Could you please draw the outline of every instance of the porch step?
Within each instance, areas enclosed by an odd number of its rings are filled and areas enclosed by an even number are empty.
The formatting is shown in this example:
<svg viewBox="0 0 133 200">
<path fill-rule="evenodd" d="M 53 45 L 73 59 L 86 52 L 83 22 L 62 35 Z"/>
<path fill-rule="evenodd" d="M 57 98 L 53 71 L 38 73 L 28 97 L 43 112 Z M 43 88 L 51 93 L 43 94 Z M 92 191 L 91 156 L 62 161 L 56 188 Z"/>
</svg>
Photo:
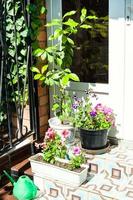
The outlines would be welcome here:
<svg viewBox="0 0 133 200">
<path fill-rule="evenodd" d="M 108 174 L 109 177 L 117 180 L 121 180 L 131 178 L 129 177 L 133 176 L 133 146 L 131 147 L 123 143 L 123 144 L 116 147 L 112 147 L 110 151 L 104 154 L 100 155 L 94 155 L 86 154 L 87 162 L 89 164 L 90 168 L 90 172 L 93 174 L 100 174 L 104 172 Z"/>
<path fill-rule="evenodd" d="M 25 159 L 12 167 L 11 170 L 11 174 L 14 178 L 18 178 L 19 176 L 24 174 L 24 171 L 28 169 L 30 167 L 30 163 L 28 159 L 29 158 Z"/>
<path fill-rule="evenodd" d="M 24 171 L 24 174 L 28 176 L 32 179 L 33 179 L 33 174 L 30 166 L 29 168 Z"/>
<path fill-rule="evenodd" d="M 61 183 L 61 182 L 50 179 L 45 178 L 38 175 L 34 174 L 34 181 L 35 183 L 44 194 L 45 192 L 44 198 L 50 200 L 54 197 L 58 199 L 67 200 L 77 199 L 84 200 L 95 200 L 93 199 L 100 200 L 102 199 L 107 200 L 133 200 L 133 145 L 129 146 L 129 145 L 123 143 L 123 144 L 116 147 L 112 147 L 110 151 L 104 154 L 98 155 L 92 155 L 86 153 L 86 156 L 90 171 L 89 171 L 87 180 L 79 187 L 73 187 L 69 185 Z"/>
</svg>

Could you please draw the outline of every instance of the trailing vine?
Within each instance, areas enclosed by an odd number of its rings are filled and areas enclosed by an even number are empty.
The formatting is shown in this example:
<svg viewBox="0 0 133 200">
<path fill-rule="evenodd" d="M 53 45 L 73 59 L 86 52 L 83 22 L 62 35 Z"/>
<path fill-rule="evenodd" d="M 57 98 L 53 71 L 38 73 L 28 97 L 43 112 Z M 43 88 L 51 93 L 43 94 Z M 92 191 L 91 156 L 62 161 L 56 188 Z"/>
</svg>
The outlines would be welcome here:
<svg viewBox="0 0 133 200">
<path fill-rule="evenodd" d="M 27 87 L 25 84 L 26 80 L 27 58 L 27 47 L 26 40 L 28 33 L 28 29 L 25 20 L 23 11 L 23 7 L 21 1 L 17 0 L 18 1 L 11 0 L 7 0 L 6 9 L 6 14 L 7 12 L 6 19 L 6 42 L 8 49 L 8 53 L 7 51 L 8 57 L 8 61 L 7 61 L 9 66 L 8 69 L 7 80 L 8 78 L 8 84 L 9 88 L 11 88 L 10 100 L 17 103 L 21 105 L 23 102 L 27 100 L 27 96 L 26 95 L 27 91 Z M 23 96 L 25 96 L 25 98 L 23 101 Z"/>
</svg>

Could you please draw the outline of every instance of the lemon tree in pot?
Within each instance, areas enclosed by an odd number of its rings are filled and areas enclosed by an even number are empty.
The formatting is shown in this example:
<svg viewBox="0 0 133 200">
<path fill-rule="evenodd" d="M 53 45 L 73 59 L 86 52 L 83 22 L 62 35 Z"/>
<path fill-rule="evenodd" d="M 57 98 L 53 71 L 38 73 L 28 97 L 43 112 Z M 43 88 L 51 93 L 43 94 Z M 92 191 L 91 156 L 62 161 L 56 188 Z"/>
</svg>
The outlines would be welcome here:
<svg viewBox="0 0 133 200">
<path fill-rule="evenodd" d="M 112 109 L 106 106 L 101 103 L 96 103 L 98 104 L 94 105 L 91 103 L 91 92 L 84 98 L 82 98 L 80 99 L 75 96 L 74 102 L 73 106 L 75 110 L 74 113 L 74 120 L 75 126 L 79 128 L 80 132 L 80 136 L 81 142 L 82 147 L 86 149 L 98 149 L 106 147 L 107 143 L 107 138 L 109 129 L 113 126 L 115 125 L 115 116 Z"/>
<path fill-rule="evenodd" d="M 76 44 L 72 38 L 82 29 L 88 29 L 88 31 L 93 28 L 93 24 L 89 22 L 92 20 L 97 20 L 96 16 L 87 16 L 87 11 L 84 7 L 81 11 L 80 15 L 77 20 L 78 12 L 73 10 L 69 12 L 65 13 L 62 19 L 54 19 L 49 23 L 45 24 L 47 28 L 52 27 L 54 33 L 49 36 L 49 43 L 51 42 L 52 45 L 44 49 L 37 48 L 33 53 L 35 57 L 39 57 L 43 60 L 47 60 L 48 64 L 43 66 L 40 70 L 37 66 L 32 66 L 32 71 L 35 73 L 34 78 L 36 80 L 41 80 L 43 86 L 57 86 L 59 95 L 58 96 L 56 92 L 53 96 L 54 103 L 53 106 L 53 110 L 56 117 L 49 120 L 49 125 L 53 128 L 59 132 L 65 129 L 69 129 L 73 133 L 73 128 L 71 125 L 71 120 L 70 116 L 71 112 L 71 105 L 70 99 L 66 93 L 66 89 L 69 85 L 70 81 L 80 81 L 77 75 L 71 72 L 70 68 L 72 64 L 72 60 L 74 52 L 74 48 L 76 48 Z M 71 141 L 73 141 L 73 136 L 72 139 Z"/>
</svg>

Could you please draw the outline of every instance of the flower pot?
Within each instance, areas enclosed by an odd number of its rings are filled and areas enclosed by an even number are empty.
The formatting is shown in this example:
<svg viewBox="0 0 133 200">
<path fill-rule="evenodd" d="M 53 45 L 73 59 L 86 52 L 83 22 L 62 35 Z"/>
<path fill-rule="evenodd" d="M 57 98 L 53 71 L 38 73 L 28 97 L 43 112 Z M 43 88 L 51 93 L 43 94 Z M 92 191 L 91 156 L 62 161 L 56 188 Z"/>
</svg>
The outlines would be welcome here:
<svg viewBox="0 0 133 200">
<path fill-rule="evenodd" d="M 32 172 L 33 172 L 35 176 L 41 177 L 43 179 L 47 178 L 52 180 L 61 181 L 59 182 L 71 185 L 70 184 L 74 187 L 77 187 L 81 185 L 86 179 L 87 178 L 88 166 L 82 165 L 84 166 L 82 170 L 79 172 L 77 172 L 62 168 L 51 164 L 40 161 L 37 160 L 37 157 L 43 155 L 40 153 L 29 158 L 31 164 Z M 40 186 L 38 185 L 37 185 L 38 187 Z M 66 163 L 66 160 L 65 161 Z M 41 186 L 40 187 L 41 189 Z"/>
<path fill-rule="evenodd" d="M 53 128 L 56 132 L 60 134 L 63 130 L 68 130 L 70 132 L 70 136 L 66 139 L 66 143 L 69 144 L 69 143 L 73 143 L 75 139 L 75 131 L 74 127 L 68 124 L 62 124 L 59 118 L 58 117 L 54 117 L 52 118 L 51 118 L 48 120 L 50 128 Z"/>
<path fill-rule="evenodd" d="M 107 129 L 101 130 L 92 130 L 80 129 L 80 136 L 82 148 L 87 149 L 99 149 L 104 148 L 107 144 L 107 139 L 108 131 Z"/>
</svg>

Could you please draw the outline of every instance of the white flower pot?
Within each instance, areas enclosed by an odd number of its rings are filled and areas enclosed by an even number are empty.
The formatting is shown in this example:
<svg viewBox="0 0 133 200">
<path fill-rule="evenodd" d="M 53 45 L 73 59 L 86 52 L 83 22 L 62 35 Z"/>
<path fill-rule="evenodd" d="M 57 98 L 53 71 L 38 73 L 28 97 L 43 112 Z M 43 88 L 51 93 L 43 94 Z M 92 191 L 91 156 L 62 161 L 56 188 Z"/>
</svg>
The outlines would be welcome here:
<svg viewBox="0 0 133 200">
<path fill-rule="evenodd" d="M 43 179 L 47 179 L 47 178 L 52 180 L 56 180 L 66 184 L 72 185 L 73 187 L 77 187 L 81 185 L 86 179 L 87 177 L 88 167 L 87 165 L 83 165 L 83 170 L 81 172 L 77 172 L 66 169 L 56 166 L 52 165 L 48 163 L 37 161 L 36 160 L 37 157 L 42 155 L 43 154 L 39 153 L 35 155 L 30 157 L 29 159 L 31 164 L 32 172 L 33 172 L 35 176 L 42 177 Z"/>
<path fill-rule="evenodd" d="M 48 120 L 50 128 L 53 128 L 58 134 L 62 134 L 60 133 L 64 130 L 66 130 L 70 131 L 70 135 L 66 140 L 67 143 L 73 143 L 75 139 L 75 131 L 74 127 L 68 124 L 66 125 L 61 123 L 60 119 L 58 117 L 54 117 L 52 118 L 51 118 Z"/>
</svg>

